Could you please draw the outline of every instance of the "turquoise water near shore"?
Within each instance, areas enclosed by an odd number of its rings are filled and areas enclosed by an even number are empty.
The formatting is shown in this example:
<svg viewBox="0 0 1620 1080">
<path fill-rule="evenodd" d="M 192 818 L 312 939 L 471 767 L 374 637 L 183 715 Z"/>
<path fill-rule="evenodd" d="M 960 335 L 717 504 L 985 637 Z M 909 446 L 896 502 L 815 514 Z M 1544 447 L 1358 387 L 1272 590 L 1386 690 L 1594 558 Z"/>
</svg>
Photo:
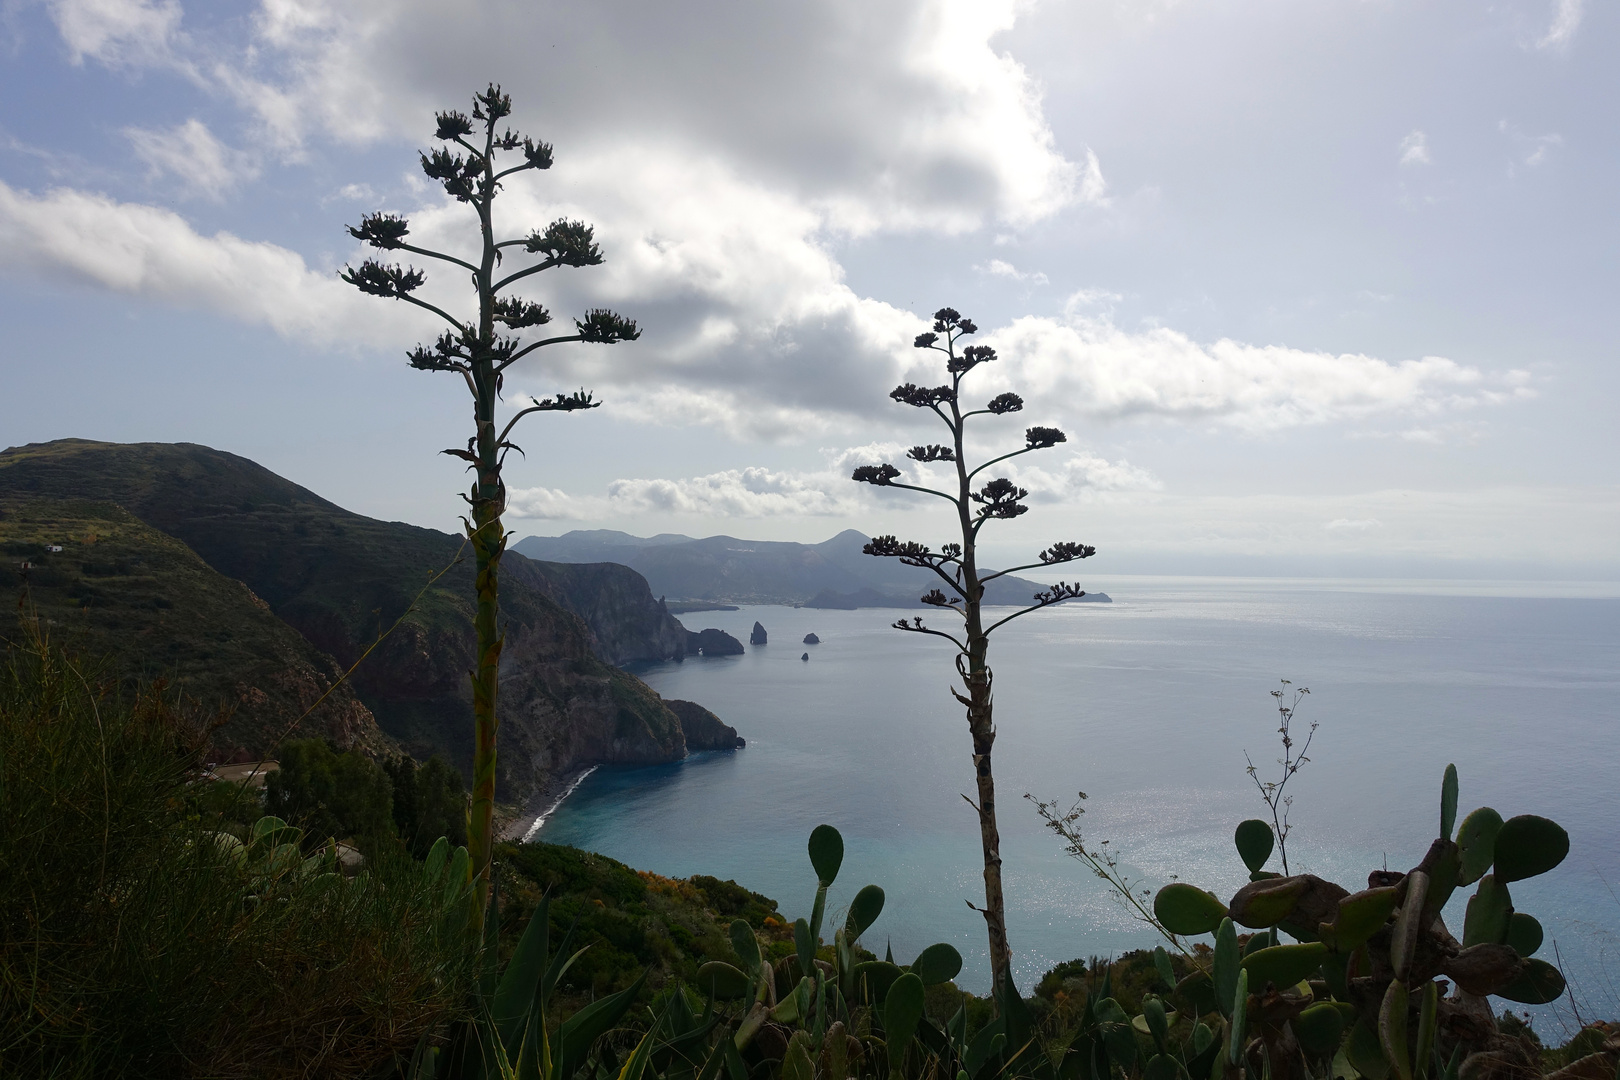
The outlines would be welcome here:
<svg viewBox="0 0 1620 1080">
<path fill-rule="evenodd" d="M 1296 724 L 1319 723 L 1307 764 L 1292 782 L 1290 865 L 1357 887 L 1371 868 L 1414 865 L 1437 832 L 1440 777 L 1448 761 L 1460 769 L 1462 812 L 1486 803 L 1505 814 L 1543 813 L 1569 829 L 1572 854 L 1554 873 L 1514 886 L 1516 906 L 1541 917 L 1577 992 L 1605 1016 L 1620 1013 L 1620 599 L 1579 587 L 1198 579 L 1107 578 L 1095 581 L 1116 603 L 1068 606 L 1027 616 L 997 632 L 992 644 L 997 722 L 996 766 L 1012 946 L 1021 987 L 1061 960 L 1153 944 L 1154 937 L 1045 831 L 1023 793 L 1071 800 L 1078 789 L 1089 794 L 1082 826 L 1089 842 L 1103 841 L 1146 889 L 1178 876 L 1227 896 L 1246 879 L 1230 841 L 1234 825 L 1265 810 L 1244 769 L 1246 749 L 1264 774 L 1276 771 L 1276 680 L 1311 687 Z M 868 881 L 884 886 L 889 902 L 866 942 L 880 951 L 887 940 L 902 963 L 937 939 L 955 943 L 967 960 L 960 983 L 981 993 L 989 984 L 982 920 L 963 902 L 983 900 L 976 817 L 958 794 L 974 792 L 965 719 L 949 694 L 950 646 L 889 628 L 898 611 L 758 607 L 685 616 L 689 628 L 717 626 L 744 641 L 758 619 L 771 640 L 741 656 L 659 665 L 641 674 L 663 696 L 702 702 L 747 737 L 747 748 L 653 768 L 597 771 L 547 821 L 536 838 L 598 851 L 640 868 L 671 875 L 716 874 L 776 898 L 790 917 L 807 914 L 814 888 L 804 843 L 814 825 L 829 821 L 844 833 L 848 853 L 828 905 L 835 911 Z M 1460 897 L 1447 921 L 1460 925 Z"/>
</svg>

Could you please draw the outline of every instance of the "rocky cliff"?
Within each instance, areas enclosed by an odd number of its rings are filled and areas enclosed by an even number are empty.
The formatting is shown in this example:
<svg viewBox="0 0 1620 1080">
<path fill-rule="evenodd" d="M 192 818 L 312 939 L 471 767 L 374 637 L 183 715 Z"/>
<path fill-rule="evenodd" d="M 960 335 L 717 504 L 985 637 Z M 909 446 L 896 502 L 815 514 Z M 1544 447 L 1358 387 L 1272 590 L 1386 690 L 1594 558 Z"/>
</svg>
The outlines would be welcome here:
<svg viewBox="0 0 1620 1080">
<path fill-rule="evenodd" d="M 712 712 L 700 705 L 689 701 L 666 699 L 665 703 L 679 718 L 689 752 L 741 749 L 747 743 L 735 729 L 725 724 Z"/>
<path fill-rule="evenodd" d="M 471 695 L 466 673 L 472 664 L 471 562 L 458 536 L 351 513 L 243 458 L 192 444 L 115 444 L 65 440 L 0 452 L 0 497 L 58 500 L 91 499 L 115 503 L 146 524 L 184 543 L 215 572 L 246 584 L 278 619 L 346 668 L 398 619 L 404 620 L 358 668 L 350 685 L 383 730 L 420 756 L 440 750 L 465 771 L 471 762 Z M 680 721 L 653 691 L 606 659 L 680 656 L 685 633 L 628 571 L 612 568 L 552 571 L 513 555 L 503 565 L 502 614 L 507 636 L 503 658 L 501 798 L 519 801 L 557 775 L 595 764 L 641 764 L 679 759 L 687 751 Z M 644 602 L 649 609 L 621 628 L 613 615 L 631 613 Z M 424 582 L 450 568 L 420 595 Z"/>
<path fill-rule="evenodd" d="M 687 651 L 687 631 L 658 598 L 654 598 L 645 578 L 627 566 L 611 563 L 570 564 L 532 560 L 511 552 L 503 564 L 507 573 L 530 581 L 566 609 L 581 617 L 590 629 L 596 655 L 614 665 L 684 659 Z"/>
</svg>

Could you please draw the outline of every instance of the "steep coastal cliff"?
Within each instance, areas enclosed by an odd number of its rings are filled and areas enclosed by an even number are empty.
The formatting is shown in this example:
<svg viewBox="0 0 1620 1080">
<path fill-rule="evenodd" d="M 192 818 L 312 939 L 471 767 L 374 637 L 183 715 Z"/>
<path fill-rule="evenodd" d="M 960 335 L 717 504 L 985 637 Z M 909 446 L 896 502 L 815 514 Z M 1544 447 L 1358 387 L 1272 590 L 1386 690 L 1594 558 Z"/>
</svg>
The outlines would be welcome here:
<svg viewBox="0 0 1620 1080">
<path fill-rule="evenodd" d="M 652 593 L 645 578 L 627 566 L 610 563 L 571 564 L 532 560 L 512 552 L 503 563 L 506 572 L 532 583 L 566 609 L 581 617 L 590 629 L 596 656 L 615 665 L 683 659 L 687 652 L 687 635 L 683 626 Z"/>
<path fill-rule="evenodd" d="M 65 439 L 0 452 L 0 497 L 36 500 L 94 500 L 117 504 L 145 524 L 187 545 L 213 571 L 246 584 L 278 619 L 345 668 L 403 614 L 405 620 L 358 668 L 350 685 L 382 730 L 419 756 L 441 750 L 463 770 L 470 765 L 471 559 L 452 565 L 462 545 L 459 536 L 353 514 L 241 457 L 191 444 L 114 444 Z M 630 660 L 678 658 L 685 654 L 686 631 L 654 600 L 640 576 L 621 567 L 546 567 L 513 554 L 503 564 L 502 613 L 507 639 L 503 658 L 501 798 L 520 802 L 558 777 L 596 764 L 642 764 L 680 759 L 687 751 L 679 717 L 648 687 L 613 664 Z M 452 567 L 420 595 L 424 583 L 448 566 Z"/>
</svg>

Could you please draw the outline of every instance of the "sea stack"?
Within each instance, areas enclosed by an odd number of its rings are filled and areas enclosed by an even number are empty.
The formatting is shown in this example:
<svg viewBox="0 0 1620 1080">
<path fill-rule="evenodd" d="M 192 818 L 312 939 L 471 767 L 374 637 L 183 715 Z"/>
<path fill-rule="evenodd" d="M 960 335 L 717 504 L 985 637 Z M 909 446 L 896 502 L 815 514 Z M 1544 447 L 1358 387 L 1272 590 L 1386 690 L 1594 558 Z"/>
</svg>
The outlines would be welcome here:
<svg viewBox="0 0 1620 1080">
<path fill-rule="evenodd" d="M 809 658 L 808 652 L 804 652 L 801 657 L 801 660 L 807 662 Z"/>
<path fill-rule="evenodd" d="M 767 644 L 767 632 L 760 622 L 756 621 L 753 628 L 750 638 L 750 645 L 763 645 Z"/>
<path fill-rule="evenodd" d="M 803 643 L 808 645 L 819 644 L 821 639 L 813 632 L 806 635 L 803 639 Z"/>
</svg>

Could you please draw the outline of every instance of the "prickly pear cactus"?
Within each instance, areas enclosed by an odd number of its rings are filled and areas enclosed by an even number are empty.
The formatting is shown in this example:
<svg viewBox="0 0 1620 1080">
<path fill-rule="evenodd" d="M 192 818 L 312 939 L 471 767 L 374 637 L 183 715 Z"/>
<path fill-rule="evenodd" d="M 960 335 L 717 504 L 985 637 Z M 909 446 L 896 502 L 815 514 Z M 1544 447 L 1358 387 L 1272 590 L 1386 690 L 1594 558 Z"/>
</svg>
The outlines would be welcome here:
<svg viewBox="0 0 1620 1080">
<path fill-rule="evenodd" d="M 1214 895 L 1178 881 L 1156 895 L 1153 912 L 1165 929 L 1179 936 L 1215 935 L 1209 961 L 1178 984 L 1172 997 L 1211 1033 L 1204 1045 L 1160 1049 L 1164 1063 L 1152 1070 L 1167 1077 L 1174 1062 L 1190 1080 L 1237 1080 L 1246 1076 L 1283 1080 L 1356 1073 L 1371 1080 L 1491 1080 L 1536 1068 L 1518 1042 L 1497 1032 L 1491 996 L 1529 1005 L 1554 1001 L 1565 989 L 1559 970 L 1535 956 L 1544 935 L 1538 921 L 1513 907 L 1512 884 L 1554 870 L 1568 854 L 1569 836 L 1557 823 L 1531 814 L 1506 819 L 1486 806 L 1457 821 L 1458 778 L 1451 765 L 1443 777 L 1438 837 L 1420 862 L 1403 875 L 1374 870 L 1365 889 L 1354 892 L 1308 873 L 1280 877 L 1262 870 L 1271 852 L 1269 831 L 1262 822 L 1245 822 L 1236 830 L 1236 846 L 1252 880 L 1223 905 Z M 1440 914 L 1457 889 L 1474 886 L 1458 938 Z M 1239 950 L 1238 926 L 1257 931 L 1246 950 Z M 1156 1033 L 1156 1013 L 1145 1008 L 1141 1021 Z"/>
</svg>

